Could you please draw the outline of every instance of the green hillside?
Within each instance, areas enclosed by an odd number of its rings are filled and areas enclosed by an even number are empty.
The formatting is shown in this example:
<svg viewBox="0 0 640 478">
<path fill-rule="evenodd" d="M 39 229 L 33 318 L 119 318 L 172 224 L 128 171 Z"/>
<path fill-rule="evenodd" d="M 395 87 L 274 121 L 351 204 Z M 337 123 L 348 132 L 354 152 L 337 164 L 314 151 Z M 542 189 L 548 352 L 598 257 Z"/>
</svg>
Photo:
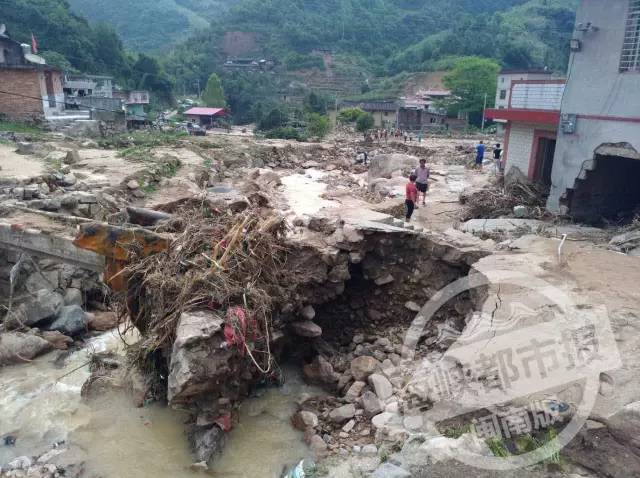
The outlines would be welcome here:
<svg viewBox="0 0 640 478">
<path fill-rule="evenodd" d="M 114 27 L 123 40 L 126 47 L 139 51 L 149 52 L 166 50 L 176 43 L 183 41 L 197 31 L 208 27 L 210 20 L 220 15 L 235 1 L 233 0 L 74 0 L 68 0 L 73 11 L 96 23 L 106 23 Z"/>
<path fill-rule="evenodd" d="M 41 52 L 52 63 L 88 72 L 110 74 L 126 78 L 130 73 L 130 63 L 119 38 L 113 29 L 107 25 L 92 26 L 84 19 L 72 13 L 65 0 L 0 0 L 0 22 L 5 23 L 11 36 L 17 41 L 30 43 L 32 31 L 36 36 Z"/>
<path fill-rule="evenodd" d="M 568 57 L 568 41 L 571 35 L 578 0 L 241 0 L 238 4 L 212 23 L 211 28 L 196 35 L 175 48 L 166 62 L 167 69 L 179 83 L 188 84 L 205 81 L 210 72 L 219 70 L 226 57 L 220 46 L 225 33 L 231 31 L 252 32 L 256 38 L 256 49 L 250 54 L 271 57 L 287 67 L 293 57 L 298 64 L 312 64 L 312 50 L 328 49 L 358 66 L 361 77 L 387 77 L 406 72 L 430 70 L 450 66 L 452 57 L 475 55 L 495 59 L 504 67 L 520 68 L 548 66 L 551 70 L 564 71 Z"/>
</svg>

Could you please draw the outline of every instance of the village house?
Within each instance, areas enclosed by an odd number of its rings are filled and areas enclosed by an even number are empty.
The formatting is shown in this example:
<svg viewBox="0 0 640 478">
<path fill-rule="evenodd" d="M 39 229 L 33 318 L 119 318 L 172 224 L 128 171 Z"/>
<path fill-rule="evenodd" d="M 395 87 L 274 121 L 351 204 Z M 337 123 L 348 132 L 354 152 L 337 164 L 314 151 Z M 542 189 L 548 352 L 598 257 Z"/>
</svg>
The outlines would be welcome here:
<svg viewBox="0 0 640 478">
<path fill-rule="evenodd" d="M 122 101 L 123 102 L 126 114 L 127 125 L 130 127 L 141 125 L 148 123 L 148 116 L 145 110 L 145 106 L 150 104 L 150 95 L 148 91 L 142 90 L 113 90 L 113 97 Z"/>
<path fill-rule="evenodd" d="M 530 179 L 551 187 L 547 206 L 549 210 L 569 214 L 577 219 L 592 221 L 605 217 L 614 218 L 624 213 L 630 213 L 640 205 L 640 65 L 640 0 L 583 0 L 578 10 L 567 79 L 533 79 L 512 81 L 507 96 L 507 107 L 487 110 L 486 118 L 506 121 L 504 156 L 507 175 L 512 168 L 517 168 Z"/>
<path fill-rule="evenodd" d="M 440 108 L 436 105 L 435 100 L 425 96 L 404 98 L 398 110 L 398 127 L 403 130 L 416 131 L 424 131 L 447 128 L 447 114 L 446 109 Z"/>
<path fill-rule="evenodd" d="M 359 108 L 366 112 L 370 113 L 374 119 L 374 128 L 395 128 L 397 124 L 399 103 L 395 100 L 363 101 L 351 101 L 345 100 L 340 103 L 339 108 L 340 111 L 350 108 Z"/>
<path fill-rule="evenodd" d="M 503 69 L 498 76 L 495 104 L 495 109 L 508 109 L 511 99 L 511 87 L 513 82 L 518 81 L 543 80 L 552 79 L 553 72 L 542 69 Z M 502 136 L 506 131 L 506 120 L 495 119 L 497 127 L 497 134 Z"/>
<path fill-rule="evenodd" d="M 215 124 L 215 119 L 225 116 L 225 108 L 220 108 L 195 107 L 185 111 L 184 116 L 190 121 L 205 127 L 213 127 Z"/>
<path fill-rule="evenodd" d="M 65 74 L 63 82 L 63 89 L 67 97 L 78 97 L 91 96 L 107 98 L 113 98 L 114 82 L 113 77 L 100 75 Z"/>
<path fill-rule="evenodd" d="M 503 160 L 506 172 L 516 168 L 531 181 L 538 182 L 548 186 L 551 181 L 551 173 L 555 151 L 562 98 L 566 79 L 537 79 L 510 80 L 506 104 L 499 104 L 500 108 L 488 109 L 484 115 L 489 119 L 504 122 L 505 127 Z M 499 81 L 498 89 L 502 87 Z"/>
<path fill-rule="evenodd" d="M 640 205 L 640 96 L 640 0 L 583 0 L 578 11 L 567 82 L 562 105 L 559 132 L 551 180 L 551 191 L 547 207 L 554 211 L 568 211 L 574 217 L 590 220 L 604 216 L 613 218 L 619 214 L 631 212 Z"/>
<path fill-rule="evenodd" d="M 4 25 L 0 25 L 0 114 L 12 120 L 44 120 L 62 114 L 64 110 L 64 95 L 62 85 L 62 72 L 57 68 L 47 65 L 44 59 L 32 53 L 29 45 L 23 45 L 11 39 L 7 34 Z"/>
</svg>

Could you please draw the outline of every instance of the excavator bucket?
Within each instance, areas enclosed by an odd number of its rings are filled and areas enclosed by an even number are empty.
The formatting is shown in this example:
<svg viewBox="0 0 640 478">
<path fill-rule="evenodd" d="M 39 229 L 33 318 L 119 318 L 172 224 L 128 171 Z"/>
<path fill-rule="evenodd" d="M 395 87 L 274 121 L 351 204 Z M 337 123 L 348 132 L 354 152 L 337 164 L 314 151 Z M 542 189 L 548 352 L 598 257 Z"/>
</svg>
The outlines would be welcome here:
<svg viewBox="0 0 640 478">
<path fill-rule="evenodd" d="M 120 292 L 126 290 L 126 279 L 122 273 L 130 259 L 131 251 L 135 251 L 142 257 L 169 250 L 170 239 L 142 228 L 125 228 L 102 223 L 90 223 L 81 225 L 79 234 L 73 242 L 79 248 L 95 252 L 106 258 L 106 266 L 104 276 L 105 281 L 113 291 Z"/>
</svg>

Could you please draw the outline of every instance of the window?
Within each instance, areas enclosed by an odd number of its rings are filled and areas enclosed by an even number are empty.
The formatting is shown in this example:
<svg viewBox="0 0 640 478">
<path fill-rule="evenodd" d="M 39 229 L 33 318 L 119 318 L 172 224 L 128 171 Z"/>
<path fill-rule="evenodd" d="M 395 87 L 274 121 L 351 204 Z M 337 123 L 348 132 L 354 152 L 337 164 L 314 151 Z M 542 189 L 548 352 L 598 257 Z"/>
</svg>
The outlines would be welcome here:
<svg viewBox="0 0 640 478">
<path fill-rule="evenodd" d="M 500 99 L 502 100 L 506 99 L 507 94 L 507 90 L 500 90 Z"/>
<path fill-rule="evenodd" d="M 620 72 L 640 71 L 640 0 L 629 0 L 629 10 L 626 25 L 625 34 L 621 57 L 620 68 Z"/>
</svg>

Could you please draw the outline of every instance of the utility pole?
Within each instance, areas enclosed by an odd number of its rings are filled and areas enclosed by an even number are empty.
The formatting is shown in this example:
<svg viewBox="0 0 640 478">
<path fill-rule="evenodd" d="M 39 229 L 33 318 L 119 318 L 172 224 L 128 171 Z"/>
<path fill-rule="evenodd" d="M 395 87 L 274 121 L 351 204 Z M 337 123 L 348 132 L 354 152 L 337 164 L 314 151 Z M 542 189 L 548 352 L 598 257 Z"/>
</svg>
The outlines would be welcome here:
<svg viewBox="0 0 640 478">
<path fill-rule="evenodd" d="M 198 94 L 198 98 L 202 98 L 201 97 L 200 80 L 198 78 L 196 81 L 197 90 Z"/>
<path fill-rule="evenodd" d="M 485 124 L 485 113 L 487 106 L 487 101 L 488 95 L 489 94 L 485 93 L 484 98 L 484 103 L 482 117 L 482 125 L 481 130 L 484 134 Z"/>
</svg>

